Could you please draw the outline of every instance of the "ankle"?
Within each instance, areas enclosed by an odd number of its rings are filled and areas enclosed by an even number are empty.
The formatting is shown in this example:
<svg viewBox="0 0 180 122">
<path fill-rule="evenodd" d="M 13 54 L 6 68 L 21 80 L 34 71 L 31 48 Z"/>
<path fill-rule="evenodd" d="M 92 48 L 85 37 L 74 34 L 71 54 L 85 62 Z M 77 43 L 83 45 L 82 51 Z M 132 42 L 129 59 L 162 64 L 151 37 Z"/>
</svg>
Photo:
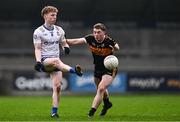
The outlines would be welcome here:
<svg viewBox="0 0 180 122">
<path fill-rule="evenodd" d="M 95 112 L 96 110 L 96 108 L 91 108 L 91 110 L 89 111 Z"/>
<path fill-rule="evenodd" d="M 104 104 L 109 104 L 110 103 L 109 98 L 104 98 L 103 100 Z"/>
</svg>

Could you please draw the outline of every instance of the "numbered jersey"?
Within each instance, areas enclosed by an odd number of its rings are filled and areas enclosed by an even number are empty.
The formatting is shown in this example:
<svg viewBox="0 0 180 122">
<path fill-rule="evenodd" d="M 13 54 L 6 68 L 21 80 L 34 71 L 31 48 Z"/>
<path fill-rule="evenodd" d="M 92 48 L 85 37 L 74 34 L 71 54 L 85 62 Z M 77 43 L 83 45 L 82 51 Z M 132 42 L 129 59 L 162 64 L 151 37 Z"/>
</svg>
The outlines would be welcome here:
<svg viewBox="0 0 180 122">
<path fill-rule="evenodd" d="M 59 57 L 60 52 L 59 47 L 60 43 L 62 43 L 62 42 L 65 38 L 65 34 L 64 30 L 60 27 L 55 25 L 54 26 L 52 30 L 47 29 L 44 25 L 43 25 L 39 27 L 34 31 L 33 38 L 33 43 L 41 43 L 41 58 L 50 57 L 57 57 L 55 58 Z"/>
</svg>

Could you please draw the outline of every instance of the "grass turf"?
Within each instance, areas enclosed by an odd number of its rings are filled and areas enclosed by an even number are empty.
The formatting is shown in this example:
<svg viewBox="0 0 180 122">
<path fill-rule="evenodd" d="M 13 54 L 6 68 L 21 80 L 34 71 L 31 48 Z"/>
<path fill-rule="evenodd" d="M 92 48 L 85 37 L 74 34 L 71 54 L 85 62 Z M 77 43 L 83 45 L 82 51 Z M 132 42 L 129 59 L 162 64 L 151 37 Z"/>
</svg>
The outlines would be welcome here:
<svg viewBox="0 0 180 122">
<path fill-rule="evenodd" d="M 59 108 L 59 112 L 60 118 L 56 119 L 50 117 L 51 107 L 51 97 L 47 97 L 37 96 L 31 97 L 26 96 L 20 97 L 5 97 L 7 96 L 0 97 L 0 121 L 60 121 L 116 121 L 180 121 L 180 95 L 166 95 L 164 94 L 154 95 L 127 95 L 111 96 L 110 98 L 113 104 L 113 108 L 109 110 L 107 115 L 103 117 L 98 116 L 102 108 L 102 104 L 98 109 L 93 118 L 87 118 L 87 114 L 90 108 L 92 100 L 93 100 L 93 96 L 61 96 L 61 103 Z"/>
</svg>

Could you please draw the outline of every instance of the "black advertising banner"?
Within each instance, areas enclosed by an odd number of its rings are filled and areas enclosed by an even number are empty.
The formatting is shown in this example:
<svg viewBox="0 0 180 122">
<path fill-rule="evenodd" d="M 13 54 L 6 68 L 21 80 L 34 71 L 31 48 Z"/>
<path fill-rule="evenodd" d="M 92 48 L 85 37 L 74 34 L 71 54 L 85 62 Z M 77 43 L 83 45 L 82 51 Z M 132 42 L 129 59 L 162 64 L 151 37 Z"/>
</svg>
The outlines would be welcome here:
<svg viewBox="0 0 180 122">
<path fill-rule="evenodd" d="M 124 84 L 120 84 L 125 86 L 121 87 L 126 90 L 123 91 L 125 92 L 127 91 L 134 92 L 155 92 L 157 91 L 168 92 L 174 91 L 172 92 L 180 92 L 180 72 L 155 72 L 151 72 L 147 71 L 149 72 L 124 72 L 125 75 L 123 75 L 120 77 L 125 76 Z M 12 86 L 13 90 L 20 91 L 52 91 L 52 82 L 48 74 L 44 73 L 35 72 L 29 71 L 11 71 L 12 76 L 9 80 L 11 79 L 13 87 Z M 78 84 L 81 80 L 76 79 L 75 77 L 70 75 L 66 72 L 63 77 L 62 84 L 62 91 L 73 91 L 74 88 L 76 88 L 73 84 L 81 85 L 83 84 Z M 84 84 L 88 81 L 84 81 L 83 79 L 82 83 Z M 93 75 L 92 77 L 91 81 L 93 85 Z M 87 76 L 85 74 L 82 78 Z M 113 83 L 115 83 L 116 79 Z M 79 88 L 76 90 L 80 90 Z"/>
<path fill-rule="evenodd" d="M 130 72 L 128 73 L 128 77 L 127 90 L 130 91 L 180 91 L 180 73 L 176 72 Z"/>
</svg>

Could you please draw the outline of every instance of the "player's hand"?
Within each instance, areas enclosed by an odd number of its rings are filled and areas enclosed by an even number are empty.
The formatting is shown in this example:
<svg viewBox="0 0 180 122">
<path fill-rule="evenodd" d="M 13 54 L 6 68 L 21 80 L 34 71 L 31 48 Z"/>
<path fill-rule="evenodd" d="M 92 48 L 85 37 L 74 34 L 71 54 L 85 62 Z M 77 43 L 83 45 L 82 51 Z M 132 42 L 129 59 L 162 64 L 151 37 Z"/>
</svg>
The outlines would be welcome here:
<svg viewBox="0 0 180 122">
<path fill-rule="evenodd" d="M 70 52 L 70 48 L 68 47 L 64 47 L 64 51 L 67 56 Z"/>
<path fill-rule="evenodd" d="M 34 67 L 35 70 L 39 72 L 42 72 L 44 69 L 44 67 L 42 63 L 40 62 L 36 62 L 35 66 Z"/>
<path fill-rule="evenodd" d="M 114 79 L 118 71 L 118 68 L 114 68 L 112 74 L 112 76 Z"/>
</svg>

